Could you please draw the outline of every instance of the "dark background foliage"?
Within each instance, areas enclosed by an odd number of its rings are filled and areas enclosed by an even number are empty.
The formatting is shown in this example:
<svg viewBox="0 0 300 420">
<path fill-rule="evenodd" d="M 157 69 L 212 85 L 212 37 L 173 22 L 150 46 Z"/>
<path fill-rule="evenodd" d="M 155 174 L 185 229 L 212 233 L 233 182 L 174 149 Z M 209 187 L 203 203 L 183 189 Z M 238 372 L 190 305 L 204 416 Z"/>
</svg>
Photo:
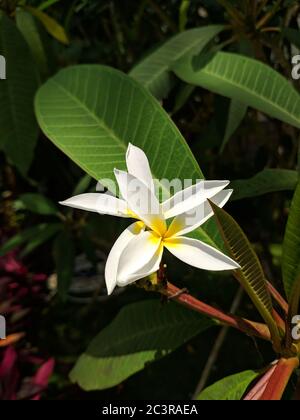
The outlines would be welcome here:
<svg viewBox="0 0 300 420">
<path fill-rule="evenodd" d="M 55 372 L 44 395 L 45 399 L 96 399 L 109 398 L 132 399 L 179 399 L 190 398 L 197 384 L 219 330 L 213 329 L 201 335 L 166 358 L 151 365 L 122 384 L 110 390 L 94 393 L 86 393 L 68 381 L 68 372 L 95 334 L 112 320 L 120 308 L 128 303 L 147 298 L 144 292 L 133 286 L 110 299 L 106 298 L 102 285 L 91 290 L 82 287 L 80 297 L 68 296 L 63 300 L 45 285 L 42 295 L 28 301 L 32 314 L 22 325 L 9 323 L 10 334 L 21 330 L 27 334 L 16 346 L 28 347 L 45 358 L 54 357 L 56 362 Z M 62 45 L 47 35 L 53 56 L 50 74 L 58 69 L 77 63 L 102 63 L 127 72 L 152 50 L 179 31 L 179 18 L 180 0 L 102 0 L 60 0 L 46 11 L 64 27 L 70 38 L 70 45 Z M 295 169 L 297 164 L 297 130 L 274 119 L 267 118 L 251 108 L 242 123 L 221 154 L 220 150 L 226 125 L 229 101 L 203 89 L 197 87 L 179 110 L 175 109 L 182 83 L 175 79 L 173 89 L 163 104 L 185 137 L 208 179 L 247 179 L 266 168 Z M 53 217 L 20 210 L 16 202 L 25 193 L 39 193 L 55 202 L 70 196 L 84 174 L 45 137 L 40 135 L 33 163 L 27 176 L 23 178 L 2 152 L 0 156 L 0 191 L 1 195 L 0 216 L 0 241 L 3 243 L 14 234 L 41 223 L 53 221 Z M 280 192 L 234 202 L 228 205 L 228 210 L 238 221 L 254 244 L 269 278 L 280 288 L 280 266 L 281 245 L 291 197 L 290 192 Z M 72 211 L 63 222 L 67 224 L 75 241 L 74 255 L 85 255 L 89 265 L 77 259 L 74 270 L 77 279 L 87 282 L 97 272 L 95 267 L 100 260 L 94 249 L 99 249 L 102 270 L 105 256 L 121 229 L 119 221 Z M 271 348 L 231 330 L 222 348 L 209 378 L 209 384 L 226 375 L 250 368 L 260 368 L 271 360 Z M 215 305 L 229 309 L 238 287 L 235 281 L 227 276 L 217 276 L 197 271 L 172 260 L 168 266 L 168 275 L 173 283 L 188 288 L 190 292 Z M 257 34 L 250 21 L 241 26 L 232 28 L 237 41 L 225 47 L 228 51 L 249 51 L 258 59 L 268 64 L 290 79 L 290 43 L 286 40 L 277 48 L 277 33 Z M 214 23 L 232 23 L 220 0 L 192 0 L 188 11 L 186 29 Z M 53 242 L 49 241 L 23 257 L 17 254 L 30 273 L 43 273 L 55 282 L 55 260 L 53 256 Z M 282 2 L 268 26 L 277 27 L 287 20 L 290 27 L 297 28 L 297 14 L 294 9 L 297 2 Z M 238 314 L 256 317 L 255 312 L 248 298 L 244 297 Z M 30 375 L 29 368 L 20 361 L 20 369 L 24 377 Z M 13 7 L 13 2 L 2 2 L 2 7 Z M 36 6 L 43 2 L 31 0 L 27 3 Z M 0 280 L 8 275 L 2 272 Z"/>
</svg>

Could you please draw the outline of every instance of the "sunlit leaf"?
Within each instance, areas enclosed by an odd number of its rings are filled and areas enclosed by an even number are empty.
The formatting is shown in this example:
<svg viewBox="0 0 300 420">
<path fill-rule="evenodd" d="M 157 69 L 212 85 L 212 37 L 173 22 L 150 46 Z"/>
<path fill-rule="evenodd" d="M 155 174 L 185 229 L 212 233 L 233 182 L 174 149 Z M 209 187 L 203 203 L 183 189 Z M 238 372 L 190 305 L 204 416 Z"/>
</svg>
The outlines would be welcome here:
<svg viewBox="0 0 300 420">
<path fill-rule="evenodd" d="M 168 41 L 151 53 L 131 70 L 130 75 L 142 84 L 156 97 L 160 99 L 165 97 L 168 93 L 172 84 L 170 72 L 171 68 L 176 61 L 191 54 L 199 54 L 207 45 L 211 41 L 225 28 L 220 25 L 213 25 L 200 28 L 191 29 L 176 35 Z"/>
<path fill-rule="evenodd" d="M 266 169 L 257 174 L 253 177 L 249 179 L 242 180 L 238 180 L 231 182 L 230 186 L 234 191 L 232 198 L 232 200 L 240 200 L 246 198 L 260 196 L 268 193 L 282 191 L 295 190 L 297 185 L 299 176 L 297 171 L 280 169 Z"/>
<path fill-rule="evenodd" d="M 82 65 L 63 70 L 41 87 L 36 98 L 36 112 L 39 123 L 46 136 L 58 147 L 90 175 L 105 186 L 111 189 L 111 180 L 115 182 L 114 168 L 126 169 L 125 156 L 127 147 L 130 142 L 142 148 L 148 156 L 154 178 L 160 181 L 165 179 L 170 180 L 178 179 L 182 181 L 189 179 L 195 181 L 203 178 L 203 174 L 184 139 L 166 112 L 147 90 L 128 76 L 116 70 L 107 67 L 94 65 Z M 168 196 L 169 190 L 164 183 L 158 182 L 163 192 Z M 203 236 L 203 241 L 207 235 L 199 228 L 198 235 Z"/>
<path fill-rule="evenodd" d="M 55 4 L 59 2 L 61 0 L 46 0 L 42 2 L 38 7 L 39 10 L 45 10 Z"/>
<path fill-rule="evenodd" d="M 174 66 L 174 70 L 177 76 L 188 83 L 203 87 L 211 91 L 236 100 L 261 111 L 272 117 L 276 118 L 294 126 L 300 128 L 300 96 L 291 83 L 280 74 L 270 67 L 256 60 L 241 55 L 222 52 L 215 53 L 217 54 L 195 57 L 182 60 Z"/>
<path fill-rule="evenodd" d="M 163 305 L 158 301 L 150 300 L 129 305 L 122 309 L 113 322 L 109 325 L 96 337 L 83 355 L 79 359 L 71 374 L 71 381 L 79 384 L 86 391 L 105 389 L 117 385 L 135 373 L 143 369 L 146 363 L 152 362 L 165 356 L 201 332 L 214 325 L 212 321 L 173 303 Z"/>
<path fill-rule="evenodd" d="M 257 374 L 253 371 L 245 371 L 225 378 L 208 387 L 202 392 L 200 394 L 197 399 L 200 400 L 228 400 L 232 401 L 241 400 L 247 389 L 257 376 Z"/>
<path fill-rule="evenodd" d="M 237 277 L 266 322 L 273 325 L 272 310 L 273 310 L 271 297 L 268 291 L 267 285 L 262 267 L 257 256 L 245 234 L 240 227 L 230 215 L 222 209 L 211 203 L 222 236 L 226 246 L 232 257 L 241 267 L 241 269 L 236 271 Z"/>
<path fill-rule="evenodd" d="M 39 20 L 44 26 L 50 35 L 60 42 L 64 44 L 69 44 L 69 40 L 64 28 L 54 19 L 45 13 L 41 10 L 27 5 L 28 6 L 24 6 L 24 8 Z"/>
</svg>

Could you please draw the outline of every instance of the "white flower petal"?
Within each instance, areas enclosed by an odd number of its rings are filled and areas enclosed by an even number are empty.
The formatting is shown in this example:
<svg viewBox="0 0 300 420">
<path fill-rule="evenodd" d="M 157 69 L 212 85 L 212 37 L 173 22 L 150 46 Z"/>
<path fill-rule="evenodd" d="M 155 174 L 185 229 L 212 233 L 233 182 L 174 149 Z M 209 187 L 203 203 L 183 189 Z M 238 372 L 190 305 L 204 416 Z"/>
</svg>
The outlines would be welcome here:
<svg viewBox="0 0 300 420">
<path fill-rule="evenodd" d="M 150 167 L 148 159 L 146 155 L 143 150 L 129 143 L 126 156 L 127 169 L 130 174 L 143 181 L 154 194 L 155 192 L 154 184 Z"/>
<path fill-rule="evenodd" d="M 144 182 L 132 175 L 120 170 L 115 169 L 115 175 L 118 182 L 121 194 L 127 202 L 128 206 L 132 212 L 150 228 L 162 236 L 167 230 L 166 224 L 159 201 L 146 185 Z"/>
<path fill-rule="evenodd" d="M 143 267 L 147 266 L 155 255 L 160 247 L 161 243 L 161 238 L 153 232 L 145 231 L 134 237 L 130 241 L 124 249 L 120 258 L 119 263 L 117 278 L 117 283 L 124 285 L 129 284 L 132 275 L 140 271 L 143 271 Z"/>
<path fill-rule="evenodd" d="M 240 268 L 238 264 L 224 254 L 212 247 L 200 241 L 191 238 L 180 237 L 176 238 L 172 238 L 164 242 L 165 247 L 175 256 L 182 261 L 190 265 L 200 269 L 215 271 L 234 270 Z"/>
<path fill-rule="evenodd" d="M 121 280 L 117 280 L 117 285 L 121 287 L 125 286 L 141 279 L 145 278 L 158 271 L 159 270 L 164 248 L 162 244 L 161 244 L 156 252 L 150 261 L 143 267 L 137 272 L 131 275 L 128 275 L 126 279 Z"/>
<path fill-rule="evenodd" d="M 92 193 L 80 194 L 82 195 L 75 196 L 67 200 L 59 203 L 62 205 L 78 209 L 83 210 L 104 214 L 122 217 L 132 217 L 132 214 L 128 210 L 126 201 L 117 198 L 109 194 Z"/>
<path fill-rule="evenodd" d="M 122 253 L 128 244 L 131 240 L 139 235 L 143 230 L 144 225 L 140 222 L 136 222 L 127 228 L 120 236 L 115 243 L 111 250 L 106 263 L 105 270 L 105 278 L 108 294 L 109 296 L 113 291 L 117 283 L 117 276 L 119 264 L 120 257 Z"/>
<path fill-rule="evenodd" d="M 207 200 L 196 208 L 175 217 L 170 226 L 166 235 L 167 237 L 178 236 L 183 236 L 190 232 L 194 231 L 196 229 L 206 222 L 209 218 L 213 216 L 213 211 L 208 201 Z M 229 199 L 232 194 L 233 190 L 223 190 L 210 199 L 211 201 L 221 208 L 227 203 Z"/>
<path fill-rule="evenodd" d="M 225 188 L 231 182 L 227 181 L 204 181 L 204 180 L 177 193 L 172 197 L 164 202 L 162 205 L 163 212 L 166 219 L 173 217 L 186 212 L 197 207 L 206 200 L 214 196 Z"/>
</svg>

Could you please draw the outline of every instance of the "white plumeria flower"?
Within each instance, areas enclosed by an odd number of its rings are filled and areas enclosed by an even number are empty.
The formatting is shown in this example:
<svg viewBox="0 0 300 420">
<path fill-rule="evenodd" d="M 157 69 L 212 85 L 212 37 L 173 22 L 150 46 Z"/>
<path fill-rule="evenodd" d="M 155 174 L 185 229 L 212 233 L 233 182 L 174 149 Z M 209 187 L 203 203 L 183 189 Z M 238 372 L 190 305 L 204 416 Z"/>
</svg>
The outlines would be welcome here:
<svg viewBox="0 0 300 420">
<path fill-rule="evenodd" d="M 121 199 L 108 194 L 94 193 L 88 193 L 73 197 L 61 203 L 70 207 L 104 214 L 137 219 L 135 223 L 131 224 L 119 237 L 113 247 L 108 257 L 105 270 L 105 277 L 108 294 L 111 294 L 116 286 L 122 287 L 148 276 L 159 270 L 164 248 L 168 249 L 172 254 L 182 261 L 197 268 L 214 271 L 234 270 L 240 268 L 238 264 L 230 258 L 216 249 L 198 240 L 183 236 L 198 228 L 214 214 L 208 199 L 220 207 L 224 206 L 231 196 L 232 190 L 224 190 L 230 181 L 202 181 L 176 194 L 171 198 L 161 204 L 155 195 L 154 183 L 148 160 L 144 152 L 137 147 L 129 144 L 126 156 L 126 160 L 128 172 L 115 169 L 115 174 L 119 187 Z M 170 224 L 166 220 L 173 218 Z"/>
</svg>

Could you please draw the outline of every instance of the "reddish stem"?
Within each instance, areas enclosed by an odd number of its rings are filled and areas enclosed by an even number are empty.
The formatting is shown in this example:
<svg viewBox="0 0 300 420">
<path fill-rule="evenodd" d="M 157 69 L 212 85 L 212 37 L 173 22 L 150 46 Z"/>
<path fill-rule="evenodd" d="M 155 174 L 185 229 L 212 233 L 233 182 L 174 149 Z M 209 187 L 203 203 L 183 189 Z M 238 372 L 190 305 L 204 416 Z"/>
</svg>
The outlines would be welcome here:
<svg viewBox="0 0 300 420">
<path fill-rule="evenodd" d="M 258 381 L 255 385 L 244 398 L 245 401 L 255 401 L 260 400 L 260 399 L 265 391 L 265 390 L 270 379 L 275 370 L 278 363 L 278 361 L 277 361 L 270 367 L 269 367 L 267 371 Z"/>
<path fill-rule="evenodd" d="M 285 300 L 281 295 L 269 281 L 267 283 L 269 291 L 274 299 L 279 305 L 287 316 L 289 308 L 289 307 L 287 302 Z"/>
<path fill-rule="evenodd" d="M 285 359 L 284 358 L 280 359 L 274 371 L 271 376 L 263 393 L 259 400 L 264 401 L 280 401 L 291 377 L 293 373 L 299 366 L 299 360 L 296 356 L 295 358 Z"/>
<path fill-rule="evenodd" d="M 258 337 L 268 341 L 271 339 L 270 334 L 268 327 L 264 324 L 253 322 L 243 318 L 238 317 L 234 315 L 228 314 L 223 311 L 206 304 L 185 292 L 182 293 L 180 289 L 168 282 L 166 287 L 163 291 L 164 295 L 173 300 L 189 308 L 207 316 L 215 319 L 219 321 L 223 324 L 237 329 L 244 332 L 249 335 Z"/>
</svg>

